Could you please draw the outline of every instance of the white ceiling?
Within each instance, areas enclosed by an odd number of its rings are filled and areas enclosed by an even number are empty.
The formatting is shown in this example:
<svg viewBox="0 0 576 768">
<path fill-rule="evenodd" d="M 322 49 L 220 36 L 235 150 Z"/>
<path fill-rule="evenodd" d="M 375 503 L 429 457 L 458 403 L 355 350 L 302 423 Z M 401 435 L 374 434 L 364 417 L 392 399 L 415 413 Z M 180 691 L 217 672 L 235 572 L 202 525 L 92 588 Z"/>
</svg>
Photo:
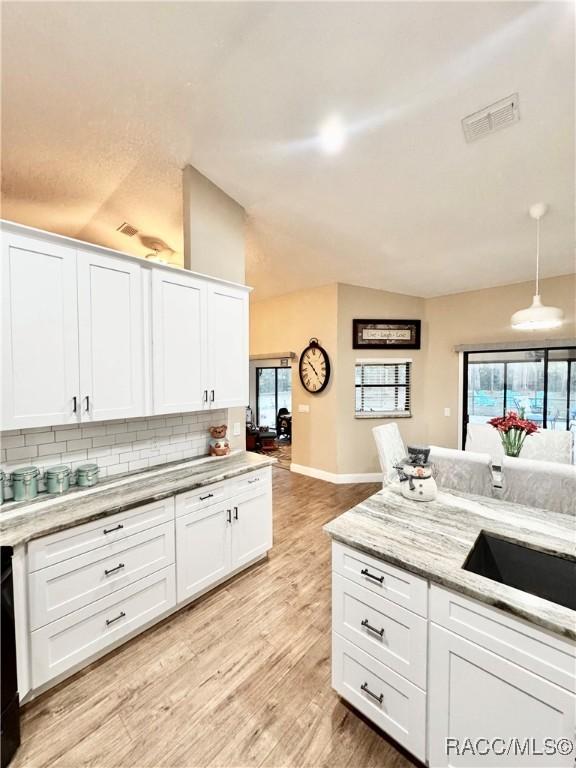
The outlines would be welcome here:
<svg viewBox="0 0 576 768">
<path fill-rule="evenodd" d="M 551 205 L 543 226 L 543 273 L 552 276 L 574 272 L 574 3 L 471 2 L 209 3 L 136 2 L 120 3 L 3 3 L 3 217 L 140 254 L 150 249 L 114 231 L 124 220 L 169 244 L 182 259 L 181 168 L 190 162 L 246 207 L 250 215 L 248 278 L 262 297 L 335 280 L 425 296 L 521 281 L 533 276 L 533 226 L 526 209 L 540 199 Z M 464 143 L 460 118 L 516 91 L 520 96 L 521 122 L 473 144 Z M 320 122 L 335 111 L 352 127 L 348 145 L 340 155 L 323 156 L 314 140 Z"/>
</svg>

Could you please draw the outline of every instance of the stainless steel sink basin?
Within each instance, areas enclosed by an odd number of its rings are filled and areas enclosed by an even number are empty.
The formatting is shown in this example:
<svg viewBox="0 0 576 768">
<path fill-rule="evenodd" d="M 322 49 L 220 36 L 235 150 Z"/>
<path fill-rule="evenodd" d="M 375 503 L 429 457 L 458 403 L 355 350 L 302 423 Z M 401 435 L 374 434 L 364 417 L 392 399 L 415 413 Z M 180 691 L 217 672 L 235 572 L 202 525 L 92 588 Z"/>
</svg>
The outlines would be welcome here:
<svg viewBox="0 0 576 768">
<path fill-rule="evenodd" d="M 494 581 L 504 584 L 572 609 L 576 611 L 576 559 L 568 557 L 553 555 L 533 548 L 508 541 L 482 531 L 479 535 L 464 564 L 463 569 L 483 576 Z"/>
</svg>

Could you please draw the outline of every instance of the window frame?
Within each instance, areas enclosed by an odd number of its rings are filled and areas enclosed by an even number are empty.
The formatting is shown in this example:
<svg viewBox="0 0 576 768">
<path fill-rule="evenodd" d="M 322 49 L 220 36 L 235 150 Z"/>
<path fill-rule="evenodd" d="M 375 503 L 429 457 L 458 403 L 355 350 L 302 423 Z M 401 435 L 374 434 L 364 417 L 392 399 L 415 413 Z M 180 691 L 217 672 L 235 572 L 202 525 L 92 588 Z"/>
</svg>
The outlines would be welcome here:
<svg viewBox="0 0 576 768">
<path fill-rule="evenodd" d="M 412 358 L 387 358 L 365 359 L 355 359 L 354 370 L 354 417 L 358 419 L 381 419 L 412 418 Z M 397 411 L 356 411 L 357 393 L 358 389 L 369 389 L 371 388 L 384 389 L 388 388 L 395 389 L 394 398 L 396 405 L 398 401 L 398 390 L 402 387 L 406 392 L 407 410 Z M 405 378 L 406 384 L 398 384 L 398 371 L 395 372 L 396 382 L 389 384 L 356 384 L 356 373 L 358 366 L 376 366 L 395 367 L 406 366 Z"/>
<path fill-rule="evenodd" d="M 268 428 L 276 430 L 276 420 L 278 412 L 278 370 L 287 370 L 291 371 L 291 366 L 282 366 L 264 365 L 255 367 L 256 384 L 255 388 L 256 414 L 256 422 L 257 426 L 260 426 L 260 399 L 259 384 L 260 372 L 264 370 L 274 370 L 274 391 L 275 417 L 274 424 Z M 290 373 L 290 395 L 292 401 L 292 377 Z"/>
</svg>

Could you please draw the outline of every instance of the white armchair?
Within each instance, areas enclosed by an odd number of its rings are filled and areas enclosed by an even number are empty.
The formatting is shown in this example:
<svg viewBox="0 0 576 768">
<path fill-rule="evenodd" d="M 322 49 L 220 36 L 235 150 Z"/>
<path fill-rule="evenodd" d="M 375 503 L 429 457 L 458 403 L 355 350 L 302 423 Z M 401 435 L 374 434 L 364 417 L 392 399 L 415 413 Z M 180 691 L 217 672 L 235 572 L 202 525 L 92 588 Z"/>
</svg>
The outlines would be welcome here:
<svg viewBox="0 0 576 768">
<path fill-rule="evenodd" d="M 434 465 L 434 476 L 439 487 L 485 496 L 494 496 L 494 482 L 492 472 L 492 460 L 490 454 L 470 452 L 436 446 L 431 446 L 429 461 Z"/>
<path fill-rule="evenodd" d="M 576 467 L 551 461 L 542 461 L 504 456 L 502 460 L 502 498 L 509 501 L 560 513 L 576 514 Z"/>
<path fill-rule="evenodd" d="M 384 486 L 398 479 L 398 473 L 394 466 L 405 458 L 407 453 L 405 445 L 397 425 L 394 423 L 379 426 L 372 429 L 383 474 L 383 484 Z"/>
</svg>

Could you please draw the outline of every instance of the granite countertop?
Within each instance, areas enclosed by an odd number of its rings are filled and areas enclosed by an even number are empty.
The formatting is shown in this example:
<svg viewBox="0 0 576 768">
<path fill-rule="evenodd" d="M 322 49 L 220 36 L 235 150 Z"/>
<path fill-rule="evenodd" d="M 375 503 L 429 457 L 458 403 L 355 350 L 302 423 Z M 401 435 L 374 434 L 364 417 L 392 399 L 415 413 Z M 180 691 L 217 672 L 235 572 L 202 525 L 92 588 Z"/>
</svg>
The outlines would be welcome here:
<svg viewBox="0 0 576 768">
<path fill-rule="evenodd" d="M 421 502 L 405 499 L 397 485 L 390 485 L 324 526 L 332 538 L 437 583 L 508 612 L 572 640 L 576 640 L 576 611 L 464 570 L 462 566 L 479 533 L 483 530 L 509 540 L 564 557 L 576 557 L 576 516 L 550 512 L 486 497 L 446 491 L 440 493 L 434 502 Z"/>
<path fill-rule="evenodd" d="M 209 457 L 178 462 L 104 481 L 93 487 L 84 489 L 75 488 L 64 495 L 56 496 L 43 494 L 32 501 L 7 504 L 6 509 L 0 508 L 0 546 L 16 546 L 36 538 L 170 496 L 241 475 L 276 463 L 275 459 L 248 452 L 239 451 L 225 457 Z"/>
</svg>

